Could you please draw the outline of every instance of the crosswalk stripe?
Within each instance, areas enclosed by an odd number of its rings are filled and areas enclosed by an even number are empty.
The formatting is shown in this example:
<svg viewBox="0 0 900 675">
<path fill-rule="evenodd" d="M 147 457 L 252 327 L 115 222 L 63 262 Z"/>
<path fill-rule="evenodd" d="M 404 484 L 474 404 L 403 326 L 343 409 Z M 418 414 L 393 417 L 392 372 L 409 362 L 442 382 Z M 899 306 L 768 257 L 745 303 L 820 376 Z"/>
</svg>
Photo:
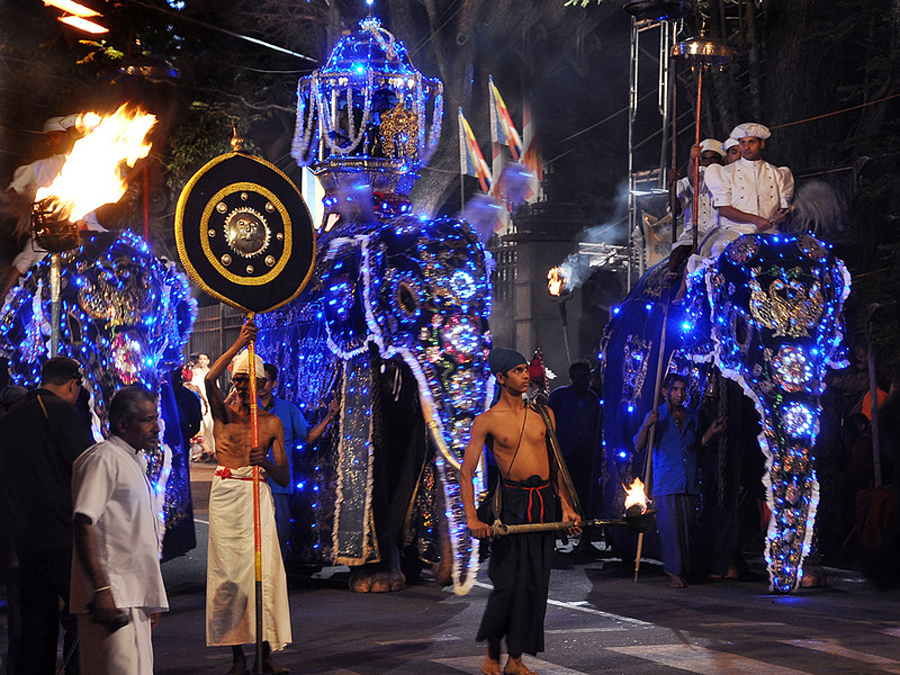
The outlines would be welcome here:
<svg viewBox="0 0 900 675">
<path fill-rule="evenodd" d="M 619 647 L 605 647 L 604 649 L 664 665 L 688 671 L 697 675 L 719 675 L 723 673 L 741 673 L 741 675 L 808 675 L 807 672 L 784 667 L 728 653 L 691 645 L 673 644 L 671 645 L 654 645 Z"/>
<path fill-rule="evenodd" d="M 652 628 L 654 624 L 633 618 L 602 611 L 591 607 L 582 606 L 580 602 L 574 603 L 548 599 L 548 605 L 589 614 L 620 622 L 627 623 L 635 627 Z M 493 586 L 480 582 L 475 581 L 474 586 L 489 590 L 493 590 Z"/>
<path fill-rule="evenodd" d="M 481 675 L 481 666 L 484 656 L 471 656 L 458 658 L 436 659 L 431 661 L 471 675 Z M 524 655 L 523 662 L 527 668 L 538 671 L 542 675 L 588 675 L 588 674 Z"/>
<path fill-rule="evenodd" d="M 781 640 L 781 643 L 819 652 L 843 657 L 867 664 L 894 667 L 884 669 L 885 672 L 894 673 L 900 673 L 900 661 L 862 652 L 844 647 L 838 640 L 825 639 L 823 640 Z"/>
</svg>

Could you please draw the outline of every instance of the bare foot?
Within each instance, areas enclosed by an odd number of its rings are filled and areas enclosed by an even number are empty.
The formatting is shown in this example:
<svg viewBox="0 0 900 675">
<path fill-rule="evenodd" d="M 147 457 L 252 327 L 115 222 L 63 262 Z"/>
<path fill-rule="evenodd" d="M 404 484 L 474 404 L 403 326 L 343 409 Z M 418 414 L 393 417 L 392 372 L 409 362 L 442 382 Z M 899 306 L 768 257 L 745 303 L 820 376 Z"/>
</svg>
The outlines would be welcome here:
<svg viewBox="0 0 900 675">
<path fill-rule="evenodd" d="M 506 675 L 539 675 L 534 671 L 532 671 L 525 666 L 521 658 L 514 658 L 510 657 L 507 662 L 503 672 Z"/>
<path fill-rule="evenodd" d="M 499 659 L 493 659 L 489 656 L 486 655 L 481 666 L 481 672 L 484 675 L 501 675 Z"/>
<path fill-rule="evenodd" d="M 670 587 L 675 588 L 683 588 L 687 586 L 687 585 L 683 578 L 676 574 L 668 573 L 671 579 Z"/>
</svg>

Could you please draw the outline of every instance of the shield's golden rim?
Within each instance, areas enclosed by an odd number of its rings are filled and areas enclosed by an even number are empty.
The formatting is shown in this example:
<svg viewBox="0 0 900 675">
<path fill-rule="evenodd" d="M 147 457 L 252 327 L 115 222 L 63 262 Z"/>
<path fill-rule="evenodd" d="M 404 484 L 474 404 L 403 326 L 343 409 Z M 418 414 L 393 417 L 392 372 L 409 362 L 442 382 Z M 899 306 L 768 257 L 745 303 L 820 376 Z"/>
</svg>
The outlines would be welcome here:
<svg viewBox="0 0 900 675">
<path fill-rule="evenodd" d="M 297 194 L 306 212 L 312 236 L 312 254 L 308 270 L 294 293 L 287 299 L 262 311 L 266 312 L 279 308 L 294 300 L 303 290 L 311 278 L 315 268 L 317 235 L 309 211 L 305 201 L 297 188 L 287 175 L 274 165 L 258 157 L 242 153 L 231 152 L 213 158 L 191 177 L 180 194 L 176 207 L 175 220 L 175 231 L 176 245 L 180 260 L 189 278 L 206 294 L 246 314 L 253 314 L 254 312 L 210 287 L 193 266 L 187 254 L 184 236 L 184 215 L 187 202 L 193 189 L 201 177 L 213 167 L 226 160 L 238 156 L 256 161 L 281 176 Z"/>
</svg>

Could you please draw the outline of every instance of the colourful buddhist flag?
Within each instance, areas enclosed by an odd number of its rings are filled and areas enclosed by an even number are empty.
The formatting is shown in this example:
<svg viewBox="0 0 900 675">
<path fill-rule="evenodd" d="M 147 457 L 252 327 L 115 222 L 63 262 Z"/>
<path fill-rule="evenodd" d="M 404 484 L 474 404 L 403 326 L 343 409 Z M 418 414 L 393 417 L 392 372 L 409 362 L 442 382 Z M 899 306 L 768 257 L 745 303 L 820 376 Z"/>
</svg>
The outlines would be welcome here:
<svg viewBox="0 0 900 675">
<path fill-rule="evenodd" d="M 523 126 L 524 144 L 525 150 L 521 161 L 534 173 L 534 178 L 525 197 L 525 202 L 533 202 L 537 200 L 543 178 L 543 163 L 539 143 L 535 134 L 535 127 L 529 103 L 526 101 L 523 107 Z"/>
<path fill-rule="evenodd" d="M 490 76 L 489 80 L 491 113 L 491 134 L 493 143 L 508 146 L 513 161 L 517 161 L 522 151 L 522 140 L 512 121 L 511 117 L 499 91 Z"/>
<path fill-rule="evenodd" d="M 483 156 L 470 126 L 464 116 L 461 107 L 459 113 L 460 157 L 460 165 L 461 173 L 479 178 L 482 189 L 485 193 L 489 192 L 491 185 L 491 177 L 490 170 Z"/>
</svg>

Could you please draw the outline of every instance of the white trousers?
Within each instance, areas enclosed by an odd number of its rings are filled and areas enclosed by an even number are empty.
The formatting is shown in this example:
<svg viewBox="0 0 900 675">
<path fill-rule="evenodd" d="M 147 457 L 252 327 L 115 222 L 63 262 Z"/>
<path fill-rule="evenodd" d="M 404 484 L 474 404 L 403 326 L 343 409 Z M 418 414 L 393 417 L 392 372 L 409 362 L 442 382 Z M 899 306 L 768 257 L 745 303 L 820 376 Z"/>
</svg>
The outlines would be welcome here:
<svg viewBox="0 0 900 675">
<path fill-rule="evenodd" d="M 129 608 L 121 610 L 129 615 L 129 623 L 111 634 L 104 626 L 93 621 L 89 614 L 81 614 L 77 616 L 81 673 L 85 675 L 153 675 L 153 653 L 151 639 L 150 613 L 140 608 Z"/>
</svg>

